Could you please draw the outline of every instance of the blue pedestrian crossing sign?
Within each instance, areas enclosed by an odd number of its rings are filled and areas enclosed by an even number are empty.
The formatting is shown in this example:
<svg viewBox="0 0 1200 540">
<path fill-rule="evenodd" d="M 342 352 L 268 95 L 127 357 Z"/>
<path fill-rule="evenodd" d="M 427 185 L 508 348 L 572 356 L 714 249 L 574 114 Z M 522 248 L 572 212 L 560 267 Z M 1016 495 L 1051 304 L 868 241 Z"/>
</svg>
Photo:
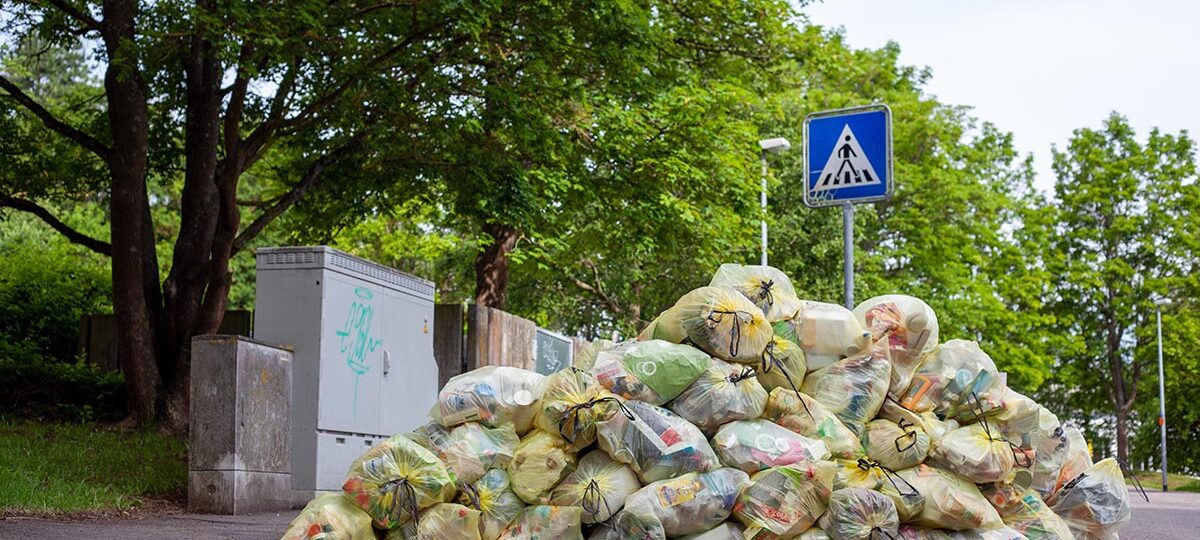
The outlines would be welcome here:
<svg viewBox="0 0 1200 540">
<path fill-rule="evenodd" d="M 811 207 L 861 203 L 890 199 L 893 191 L 891 129 L 891 110 L 885 105 L 868 106 L 812 113 L 805 118 L 804 131 L 804 161 L 805 203 Z"/>
</svg>

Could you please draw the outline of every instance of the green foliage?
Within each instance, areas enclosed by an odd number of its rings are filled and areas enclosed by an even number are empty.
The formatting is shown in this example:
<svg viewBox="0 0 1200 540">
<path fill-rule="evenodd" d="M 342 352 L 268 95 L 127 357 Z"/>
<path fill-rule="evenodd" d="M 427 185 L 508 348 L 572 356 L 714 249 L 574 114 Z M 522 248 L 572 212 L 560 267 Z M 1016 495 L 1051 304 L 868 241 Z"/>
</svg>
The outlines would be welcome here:
<svg viewBox="0 0 1200 540">
<path fill-rule="evenodd" d="M 1189 301 L 1186 305 L 1169 308 L 1163 315 L 1163 348 L 1165 379 L 1168 463 L 1169 470 L 1177 472 L 1181 471 L 1195 475 L 1200 473 L 1200 412 L 1192 401 L 1200 392 L 1200 358 L 1196 353 L 1200 348 L 1200 313 L 1195 312 L 1195 305 Z M 1137 427 L 1133 436 L 1131 457 L 1132 463 L 1147 463 L 1159 466 L 1161 449 L 1160 444 L 1160 429 L 1157 421 L 1159 410 L 1157 368 L 1151 363 L 1145 377 L 1141 380 L 1136 415 Z M 1147 346 L 1157 352 L 1153 341 Z"/>
<path fill-rule="evenodd" d="M 0 422 L 0 510 L 16 513 L 55 514 L 86 511 L 127 509 L 140 506 L 145 498 L 175 498 L 181 494 L 185 485 L 187 472 L 184 440 L 146 431 L 126 432 L 106 430 L 84 424 L 61 424 L 20 421 Z"/>
<path fill-rule="evenodd" d="M 47 361 L 69 362 L 75 359 L 81 315 L 109 311 L 111 283 L 106 259 L 63 240 L 28 216 L 8 212 L 0 214 L 0 356 L 32 363 Z M 79 213 L 81 224 L 91 219 Z"/>
<path fill-rule="evenodd" d="M 0 416 L 51 421 L 91 422 L 120 420 L 125 414 L 124 380 L 120 373 L 106 370 L 81 360 L 73 362 L 47 362 L 35 357 L 6 356 L 0 358 L 0 387 L 6 388 L 6 395 L 0 402 Z"/>
</svg>

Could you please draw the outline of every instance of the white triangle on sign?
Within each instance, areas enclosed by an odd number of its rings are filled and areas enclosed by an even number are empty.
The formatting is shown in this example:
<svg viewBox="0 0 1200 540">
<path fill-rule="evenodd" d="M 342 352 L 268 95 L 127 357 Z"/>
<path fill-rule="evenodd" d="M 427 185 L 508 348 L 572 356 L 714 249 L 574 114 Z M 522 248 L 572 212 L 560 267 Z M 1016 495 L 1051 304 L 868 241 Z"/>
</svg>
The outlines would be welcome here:
<svg viewBox="0 0 1200 540">
<path fill-rule="evenodd" d="M 852 187 L 881 184 L 880 178 L 873 168 L 854 134 L 847 123 L 841 132 L 825 166 L 812 189 L 813 192 Z"/>
</svg>

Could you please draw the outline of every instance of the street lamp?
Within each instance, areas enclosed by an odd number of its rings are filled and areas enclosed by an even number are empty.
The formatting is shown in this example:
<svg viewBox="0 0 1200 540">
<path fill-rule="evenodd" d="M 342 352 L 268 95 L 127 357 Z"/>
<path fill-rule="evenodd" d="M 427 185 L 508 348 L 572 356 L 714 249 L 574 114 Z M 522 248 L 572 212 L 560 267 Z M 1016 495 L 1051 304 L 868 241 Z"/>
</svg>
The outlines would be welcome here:
<svg viewBox="0 0 1200 540">
<path fill-rule="evenodd" d="M 1158 420 L 1161 432 L 1162 482 L 1162 491 L 1167 493 L 1168 487 L 1167 458 L 1167 445 L 1165 419 L 1165 394 L 1163 360 L 1162 331 L 1161 313 L 1164 306 L 1169 306 L 1172 302 L 1169 298 L 1161 297 L 1154 300 L 1157 317 L 1157 339 L 1160 415 Z"/>
<path fill-rule="evenodd" d="M 760 200 L 762 213 L 761 226 L 761 265 L 765 266 L 768 264 L 767 249 L 767 224 L 766 220 L 767 212 L 767 176 L 768 172 L 767 161 L 767 153 L 781 153 L 790 149 L 790 142 L 785 138 L 771 138 L 758 141 L 761 149 L 760 157 L 761 161 L 761 196 Z"/>
</svg>

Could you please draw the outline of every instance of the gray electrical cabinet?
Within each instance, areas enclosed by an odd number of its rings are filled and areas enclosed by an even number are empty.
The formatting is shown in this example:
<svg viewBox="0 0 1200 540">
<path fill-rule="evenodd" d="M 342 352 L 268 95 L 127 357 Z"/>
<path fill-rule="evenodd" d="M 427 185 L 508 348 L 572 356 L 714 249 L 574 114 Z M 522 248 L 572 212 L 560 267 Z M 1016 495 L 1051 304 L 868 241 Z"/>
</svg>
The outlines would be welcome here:
<svg viewBox="0 0 1200 540">
<path fill-rule="evenodd" d="M 255 339 L 293 347 L 291 479 L 295 503 L 304 502 L 320 491 L 340 490 L 351 462 L 382 439 L 423 425 L 438 393 L 438 372 L 433 352 L 434 283 L 327 247 L 318 247 L 257 248 Z"/>
</svg>

